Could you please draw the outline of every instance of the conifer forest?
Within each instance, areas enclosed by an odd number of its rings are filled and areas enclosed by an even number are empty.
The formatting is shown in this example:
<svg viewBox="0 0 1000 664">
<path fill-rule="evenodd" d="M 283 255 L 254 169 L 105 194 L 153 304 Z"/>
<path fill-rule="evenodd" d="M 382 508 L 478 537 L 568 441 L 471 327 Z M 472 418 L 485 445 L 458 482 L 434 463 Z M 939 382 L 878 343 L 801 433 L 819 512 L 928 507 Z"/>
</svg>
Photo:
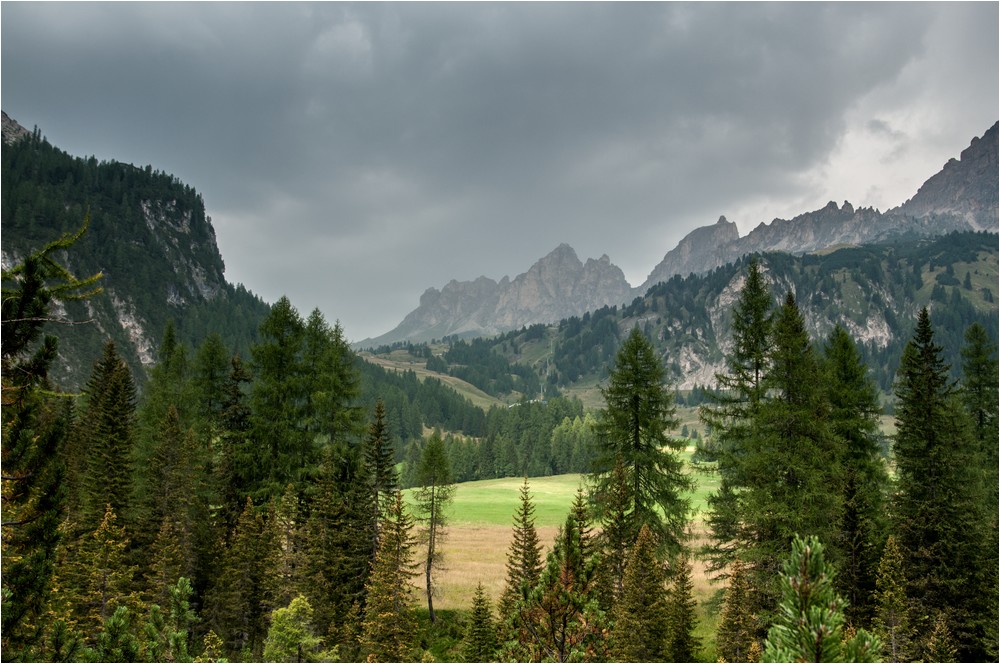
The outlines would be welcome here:
<svg viewBox="0 0 1000 664">
<path fill-rule="evenodd" d="M 305 317 L 284 297 L 262 318 L 246 357 L 212 333 L 190 348 L 168 323 L 143 388 L 111 340 L 103 346 L 80 393 L 65 391 L 49 377 L 59 344 L 46 330 L 64 302 L 85 300 L 101 289 L 101 275 L 75 275 L 67 266 L 83 228 L 31 253 L 3 274 L 3 658 L 12 661 L 699 661 L 984 661 L 997 659 L 997 361 L 995 344 L 979 322 L 966 327 L 956 381 L 927 307 L 915 316 L 892 383 L 894 428 L 884 436 L 879 389 L 852 336 L 839 325 L 824 339 L 811 339 L 793 293 L 776 300 L 756 258 L 746 262 L 724 366 L 697 409 L 703 432 L 695 452 L 718 482 L 702 515 L 693 514 L 690 497 L 698 480 L 682 453 L 692 440 L 678 435 L 678 407 L 660 355 L 640 328 L 634 327 L 609 360 L 600 408 L 585 411 L 578 400 L 563 398 L 482 413 L 454 422 L 479 434 L 454 437 L 444 418 L 401 449 L 402 413 L 377 396 L 338 324 L 331 325 L 317 309 Z M 517 475 L 500 461 L 524 453 L 507 441 L 518 436 L 551 450 L 539 463 L 559 472 L 584 472 L 579 489 L 552 541 L 543 540 L 536 525 L 532 479 L 524 478 L 511 523 L 502 593 L 490 597 L 481 578 L 466 608 L 436 612 L 437 584 L 449 561 L 442 554 L 461 465 L 465 476 Z M 712 592 L 696 597 L 691 574 L 697 560 L 714 580 Z"/>
</svg>

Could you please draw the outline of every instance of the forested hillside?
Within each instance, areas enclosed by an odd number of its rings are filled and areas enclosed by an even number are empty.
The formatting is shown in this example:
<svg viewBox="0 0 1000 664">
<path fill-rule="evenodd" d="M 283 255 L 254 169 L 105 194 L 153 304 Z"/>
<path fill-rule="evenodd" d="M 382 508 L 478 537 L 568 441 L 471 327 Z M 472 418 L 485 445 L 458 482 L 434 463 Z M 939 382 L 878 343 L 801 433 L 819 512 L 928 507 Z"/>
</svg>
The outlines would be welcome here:
<svg viewBox="0 0 1000 664">
<path fill-rule="evenodd" d="M 857 339 L 863 357 L 884 394 L 889 395 L 902 349 L 912 330 L 913 319 L 921 307 L 928 306 L 940 328 L 945 360 L 957 371 L 962 331 L 973 322 L 981 323 L 994 341 L 997 337 L 998 236 L 992 233 L 956 232 L 945 236 L 850 248 L 800 256 L 771 252 L 760 257 L 762 268 L 771 280 L 771 298 L 777 303 L 788 289 L 797 295 L 809 333 L 820 339 L 840 323 Z M 585 389 L 606 377 L 608 364 L 628 330 L 637 325 L 653 341 L 667 369 L 668 379 L 682 391 L 713 386 L 729 343 L 732 304 L 742 283 L 745 259 L 700 276 L 676 277 L 657 285 L 625 307 L 607 307 L 548 326 L 536 325 L 487 340 L 447 340 L 437 345 L 409 345 L 416 357 L 426 357 L 426 367 L 454 375 L 471 376 L 473 382 L 492 394 L 537 397 L 543 388 L 525 375 L 524 367 L 530 367 L 549 393 Z M 461 354 L 466 363 L 459 365 L 447 358 Z M 478 349 L 475 356 L 466 349 Z"/>
<path fill-rule="evenodd" d="M 67 389 L 79 388 L 106 338 L 114 341 L 142 387 L 168 321 L 174 320 L 179 339 L 190 346 L 201 342 L 211 331 L 220 335 L 227 346 L 245 355 L 268 306 L 242 286 L 225 282 L 223 261 L 201 196 L 192 187 L 163 172 L 126 164 L 71 156 L 48 143 L 37 130 L 2 147 L 3 200 L 2 205 L 3 265 L 14 265 L 27 254 L 87 224 L 87 231 L 64 260 L 75 274 L 103 273 L 102 293 L 82 303 L 69 302 L 54 313 L 70 321 L 91 323 L 66 325 L 51 330 L 60 340 L 60 356 L 52 372 Z"/>
</svg>

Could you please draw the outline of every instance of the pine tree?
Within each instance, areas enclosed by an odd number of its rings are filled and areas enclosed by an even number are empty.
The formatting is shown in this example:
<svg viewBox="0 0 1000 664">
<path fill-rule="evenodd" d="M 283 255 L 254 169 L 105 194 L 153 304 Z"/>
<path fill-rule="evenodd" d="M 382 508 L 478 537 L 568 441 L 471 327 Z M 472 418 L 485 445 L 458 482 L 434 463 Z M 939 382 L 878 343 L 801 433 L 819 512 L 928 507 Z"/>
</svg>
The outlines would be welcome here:
<svg viewBox="0 0 1000 664">
<path fill-rule="evenodd" d="M 727 371 L 715 375 L 718 391 L 708 394 L 714 403 L 701 408 L 700 417 L 711 432 L 711 444 L 718 458 L 719 490 L 708 498 L 709 512 L 706 520 L 710 528 L 712 543 L 706 548 L 710 571 L 721 572 L 737 557 L 741 518 L 740 489 L 745 483 L 742 473 L 742 451 L 752 428 L 751 423 L 765 396 L 764 378 L 768 371 L 772 342 L 771 310 L 773 301 L 757 258 L 751 256 L 744 285 L 733 311 L 731 330 L 732 346 L 725 358 Z"/>
<path fill-rule="evenodd" d="M 537 584 L 526 598 L 515 605 L 515 611 L 519 614 L 520 636 L 513 654 L 516 658 L 537 661 L 603 660 L 607 658 L 604 634 L 606 627 L 599 604 L 600 596 L 598 578 L 599 559 L 585 557 L 581 539 L 580 521 L 572 512 L 559 532 Z"/>
<path fill-rule="evenodd" d="M 880 451 L 879 417 L 881 413 L 876 389 L 851 337 L 838 325 L 831 334 L 825 347 L 824 362 L 827 395 L 830 405 L 830 428 L 842 447 L 843 484 L 842 495 L 844 510 L 837 542 L 844 554 L 841 572 L 838 576 L 838 590 L 848 602 L 847 616 L 849 623 L 869 625 L 873 609 L 872 602 L 879 551 L 886 527 L 884 498 L 888 484 L 888 476 Z"/>
<path fill-rule="evenodd" d="M 109 340 L 105 345 L 102 356 L 97 362 L 86 386 L 87 404 L 82 412 L 77 430 L 83 439 L 85 471 L 82 480 L 79 525 L 86 530 L 92 530 L 100 524 L 106 506 L 110 505 L 116 514 L 127 515 L 131 494 L 131 458 L 134 446 L 136 393 L 131 373 L 123 359 L 119 356 L 113 343 Z"/>
<path fill-rule="evenodd" d="M 407 661 L 414 651 L 417 625 L 413 607 L 411 579 L 415 575 L 412 557 L 414 542 L 411 532 L 413 521 L 406 511 L 401 493 L 397 489 L 385 519 L 373 570 L 366 588 L 367 601 L 360 638 L 361 652 L 370 662 L 398 662 Z"/>
<path fill-rule="evenodd" d="M 136 609 L 141 604 L 133 581 L 138 568 L 128 564 L 126 554 L 129 543 L 124 527 L 120 526 L 114 509 L 108 504 L 103 518 L 98 527 L 83 540 L 78 558 L 74 563 L 76 570 L 74 576 L 81 580 L 80 594 L 70 600 L 75 605 L 73 611 L 75 622 L 80 632 L 92 643 L 100 626 L 111 617 L 118 608 Z"/>
<path fill-rule="evenodd" d="M 421 524 L 420 533 L 421 543 L 426 545 L 426 554 L 424 558 L 424 569 L 427 604 L 431 623 L 435 622 L 436 618 L 433 606 L 434 585 L 432 575 L 433 570 L 440 566 L 442 558 L 441 546 L 446 535 L 447 517 L 446 512 L 453 498 L 454 487 L 450 465 L 439 430 L 435 432 L 428 440 L 420 460 L 416 475 L 417 487 L 414 493 L 417 520 Z"/>
<path fill-rule="evenodd" d="M 694 635 L 697 624 L 696 610 L 697 604 L 693 594 L 692 567 L 687 552 L 683 552 L 676 560 L 676 566 L 671 575 L 672 579 L 667 598 L 668 632 L 664 651 L 666 660 L 677 662 L 695 662 L 696 651 L 701 647 L 700 639 Z"/>
<path fill-rule="evenodd" d="M 398 480 L 395 469 L 392 445 L 383 401 L 379 399 L 375 404 L 374 417 L 370 425 L 364 444 L 364 460 L 371 496 L 369 503 L 372 510 L 371 518 L 373 526 L 373 551 L 378 548 L 382 521 L 392 504 L 394 494 L 398 487 Z"/>
<path fill-rule="evenodd" d="M 345 443 L 334 443 L 327 450 L 314 500 L 305 528 L 301 566 L 304 592 L 314 609 L 314 624 L 319 635 L 331 635 L 336 642 L 339 637 L 332 633 L 344 625 L 352 606 L 361 604 L 373 557 L 371 512 L 368 502 L 371 498 L 365 473 L 356 450 Z"/>
<path fill-rule="evenodd" d="M 622 592 L 611 613 L 612 627 L 609 642 L 610 655 L 615 661 L 632 662 L 675 661 L 693 661 L 689 658 L 671 660 L 665 651 L 670 621 L 666 589 L 666 570 L 657 556 L 657 547 L 652 533 L 647 525 L 643 525 L 638 538 L 630 551 L 624 577 Z"/>
<path fill-rule="evenodd" d="M 607 384 L 601 391 L 606 404 L 598 420 L 598 453 L 595 461 L 591 499 L 598 516 L 605 524 L 604 507 L 617 488 L 613 485 L 615 465 L 622 465 L 630 495 L 630 504 L 623 527 L 628 534 L 627 541 L 634 542 L 643 524 L 651 528 L 659 545 L 672 552 L 679 551 L 690 505 L 682 493 L 691 486 L 691 481 L 683 471 L 683 462 L 670 451 L 683 448 L 684 443 L 667 436 L 666 431 L 676 428 L 673 392 L 664 385 L 664 370 L 654 347 L 636 327 L 622 345 Z"/>
<path fill-rule="evenodd" d="M 777 584 L 783 560 L 787 557 L 794 534 L 802 532 L 834 540 L 842 513 L 840 448 L 828 425 L 828 403 L 821 385 L 819 368 L 804 323 L 793 296 L 789 293 L 773 321 L 773 345 L 763 384 L 768 390 L 768 397 L 757 406 L 750 432 L 744 437 L 738 465 L 741 489 L 737 515 L 740 525 L 735 543 L 748 564 L 755 612 L 766 618 L 777 606 L 779 589 Z"/>
<path fill-rule="evenodd" d="M 93 650 L 92 661 L 103 662 L 133 662 L 140 661 L 140 643 L 134 632 L 134 613 L 125 606 L 120 606 L 104 620 L 102 630 L 98 636 Z"/>
<path fill-rule="evenodd" d="M 301 568 L 302 559 L 303 537 L 302 509 L 298 493 L 293 485 L 289 484 L 280 499 L 269 506 L 265 538 L 269 546 L 265 555 L 263 580 L 264 604 L 272 610 L 288 606 L 304 587 Z"/>
<path fill-rule="evenodd" d="M 890 535 L 887 539 L 879 565 L 874 599 L 875 607 L 874 629 L 882 644 L 882 654 L 886 661 L 893 662 L 907 661 L 908 656 L 910 635 L 908 614 L 909 610 L 904 572 L 904 565 L 901 553 L 897 545 L 895 537 Z"/>
<path fill-rule="evenodd" d="M 954 391 L 940 346 L 936 345 L 927 309 L 919 313 L 915 335 L 904 348 L 895 386 L 897 427 L 894 443 L 898 480 L 893 512 L 898 543 L 907 562 L 908 596 L 920 605 L 925 616 L 944 609 L 950 611 L 950 626 L 959 648 L 959 659 L 984 660 L 995 638 L 994 603 L 989 598 L 997 564 L 995 551 L 990 551 L 989 519 L 984 509 L 982 475 L 976 470 L 976 445 L 967 416 Z M 918 631 L 931 630 L 931 624 L 913 624 Z"/>
<path fill-rule="evenodd" d="M 514 614 L 514 606 L 517 601 L 526 598 L 531 589 L 536 585 L 543 568 L 542 549 L 535 526 L 534 507 L 529 490 L 528 481 L 526 477 L 520 489 L 520 500 L 518 510 L 514 516 L 513 538 L 508 550 L 506 565 L 506 584 L 498 606 L 501 623 L 505 624 Z"/>
<path fill-rule="evenodd" d="M 492 662 L 497 648 L 496 633 L 489 599 L 486 595 L 481 581 L 477 586 L 474 596 L 469 624 L 466 629 L 463 651 L 463 655 L 466 662 Z"/>
<path fill-rule="evenodd" d="M 354 403 L 360 393 L 360 377 L 353 363 L 354 357 L 345 339 L 339 321 L 331 330 L 319 309 L 314 309 L 305 324 L 303 351 L 303 359 L 306 385 L 304 389 L 306 401 L 305 411 L 306 427 L 311 435 L 325 441 L 345 441 L 363 431 L 363 410 Z"/>
<path fill-rule="evenodd" d="M 70 249 L 86 230 L 87 220 L 77 234 L 63 236 L 12 267 L 2 269 L 2 304 L 0 308 L 0 385 L 2 389 L 2 460 L 3 474 L 2 579 L 3 597 L 0 615 L 0 642 L 7 657 L 27 656 L 26 650 L 38 643 L 44 626 L 39 622 L 49 590 L 60 536 L 59 526 L 66 509 L 66 462 L 71 411 L 46 394 L 53 389 L 47 374 L 59 347 L 54 336 L 42 335 L 44 325 L 55 318 L 49 310 L 54 303 L 83 300 L 101 290 L 94 285 L 101 277 L 100 273 L 80 281 L 53 257 L 56 253 Z"/>
<path fill-rule="evenodd" d="M 235 530 L 222 557 L 219 576 L 207 596 L 205 611 L 210 627 L 225 643 L 227 655 L 231 657 L 260 656 L 266 632 L 266 615 L 264 611 L 264 579 L 266 554 L 269 543 L 265 541 L 266 528 L 263 519 L 255 510 L 252 499 L 248 498 Z"/>
<path fill-rule="evenodd" d="M 251 381 L 251 376 L 245 368 L 239 355 L 231 357 L 231 369 L 223 387 L 223 393 L 220 418 L 220 459 L 216 474 L 216 492 L 220 500 L 219 518 L 227 535 L 235 528 L 246 501 L 251 494 L 257 479 L 251 439 L 251 412 L 247 400 L 246 387 Z"/>
<path fill-rule="evenodd" d="M 716 639 L 716 649 L 721 660 L 731 662 L 753 662 L 759 660 L 751 655 L 751 646 L 758 644 L 756 637 L 760 630 L 758 617 L 755 613 L 751 599 L 751 580 L 746 565 L 737 557 L 732 564 Z"/>
<path fill-rule="evenodd" d="M 255 380 L 251 396 L 252 439 L 260 449 L 248 459 L 256 461 L 253 498 L 261 504 L 280 496 L 287 484 L 295 481 L 314 464 L 315 447 L 305 428 L 305 383 L 301 356 L 305 324 L 287 297 L 282 297 L 272 307 L 270 313 L 260 326 L 258 343 L 251 348 Z"/>
<path fill-rule="evenodd" d="M 313 633 L 312 619 L 313 611 L 307 599 L 299 594 L 286 607 L 276 609 L 273 613 L 263 652 L 264 662 L 300 662 L 315 661 L 314 656 L 321 646 L 322 640 Z"/>
<path fill-rule="evenodd" d="M 770 628 L 764 650 L 763 659 L 768 662 L 808 661 L 813 662 L 875 661 L 880 647 L 878 639 L 861 629 L 852 638 L 845 638 L 843 609 L 846 603 L 836 592 L 833 581 L 834 569 L 825 561 L 823 546 L 815 536 L 803 540 L 797 536 L 792 545 L 792 552 L 785 564 L 781 584 L 781 598 L 777 622 Z"/>
</svg>

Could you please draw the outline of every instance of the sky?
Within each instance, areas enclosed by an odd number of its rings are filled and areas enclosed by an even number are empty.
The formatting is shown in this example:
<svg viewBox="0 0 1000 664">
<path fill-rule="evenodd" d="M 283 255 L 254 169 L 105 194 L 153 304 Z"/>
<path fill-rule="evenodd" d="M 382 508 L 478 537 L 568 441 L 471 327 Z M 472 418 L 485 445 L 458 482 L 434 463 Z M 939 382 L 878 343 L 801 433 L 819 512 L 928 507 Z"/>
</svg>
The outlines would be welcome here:
<svg viewBox="0 0 1000 664">
<path fill-rule="evenodd" d="M 354 342 L 387 332 L 418 304 L 422 291 L 451 281 L 519 274 L 564 241 L 584 260 L 607 254 L 636 287 L 685 234 L 724 215 L 745 234 L 760 223 L 821 208 L 831 200 L 887 210 L 908 200 L 921 184 L 998 120 L 998 3 L 399 3 L 72 3 L 4 1 L 0 7 L 0 105 L 12 117 L 70 154 L 151 166 L 172 174 L 201 193 L 215 227 L 228 278 L 272 302 L 286 294 L 304 317 L 316 306 Z"/>
</svg>

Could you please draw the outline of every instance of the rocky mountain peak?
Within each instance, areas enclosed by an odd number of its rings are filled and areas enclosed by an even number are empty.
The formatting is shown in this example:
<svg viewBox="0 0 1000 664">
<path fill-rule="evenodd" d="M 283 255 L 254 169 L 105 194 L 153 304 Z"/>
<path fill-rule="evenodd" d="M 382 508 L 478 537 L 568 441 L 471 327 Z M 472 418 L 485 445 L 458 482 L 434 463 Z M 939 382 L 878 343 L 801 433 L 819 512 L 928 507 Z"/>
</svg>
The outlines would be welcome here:
<svg viewBox="0 0 1000 664">
<path fill-rule="evenodd" d="M 9 116 L 4 111 L 0 111 L 0 124 L 2 124 L 2 139 L 4 144 L 9 145 L 22 137 L 30 135 L 30 131 L 25 128 Z"/>
</svg>

